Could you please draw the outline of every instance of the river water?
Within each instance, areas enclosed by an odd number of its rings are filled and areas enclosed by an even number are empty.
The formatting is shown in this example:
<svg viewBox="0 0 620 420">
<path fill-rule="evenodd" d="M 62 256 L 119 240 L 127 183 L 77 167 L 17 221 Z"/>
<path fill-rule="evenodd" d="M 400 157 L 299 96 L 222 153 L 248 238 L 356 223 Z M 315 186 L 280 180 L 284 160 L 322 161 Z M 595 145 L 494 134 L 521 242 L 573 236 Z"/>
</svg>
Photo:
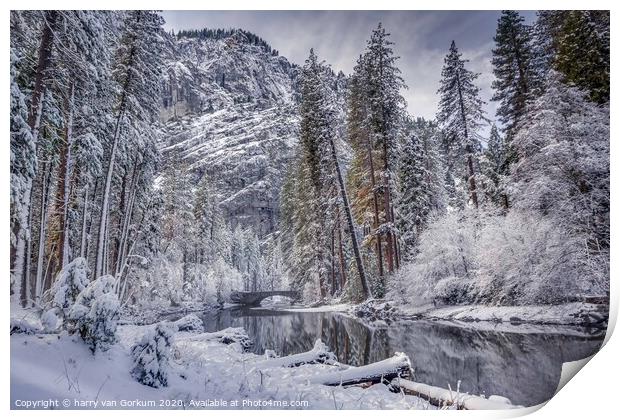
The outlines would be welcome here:
<svg viewBox="0 0 620 420">
<path fill-rule="evenodd" d="M 500 395 L 508 397 L 514 404 L 532 406 L 550 399 L 557 388 L 563 362 L 582 359 L 595 353 L 602 344 L 603 334 L 563 328 L 553 331 L 536 332 L 523 328 L 516 332 L 503 332 L 484 330 L 427 321 L 398 322 L 384 327 L 371 327 L 355 319 L 336 312 L 301 312 L 256 308 L 237 308 L 202 314 L 206 332 L 216 331 L 229 327 L 243 327 L 254 341 L 252 352 L 262 354 L 269 349 L 281 356 L 308 351 L 319 337 L 335 354 L 340 362 L 357 366 L 374 362 L 390 357 L 397 351 L 404 352 L 410 357 L 414 370 L 414 380 L 435 386 L 456 389 L 457 381 L 461 381 L 459 390 L 479 395 Z"/>
</svg>

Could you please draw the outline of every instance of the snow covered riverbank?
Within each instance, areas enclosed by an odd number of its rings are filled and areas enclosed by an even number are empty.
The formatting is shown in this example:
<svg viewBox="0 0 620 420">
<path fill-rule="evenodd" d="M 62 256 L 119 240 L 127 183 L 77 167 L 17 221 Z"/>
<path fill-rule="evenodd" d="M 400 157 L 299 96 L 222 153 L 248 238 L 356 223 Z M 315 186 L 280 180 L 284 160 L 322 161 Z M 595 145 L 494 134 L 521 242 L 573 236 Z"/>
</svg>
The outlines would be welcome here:
<svg viewBox="0 0 620 420">
<path fill-rule="evenodd" d="M 390 392 L 386 385 L 378 384 L 366 388 L 354 387 L 325 386 L 312 381 L 313 377 L 338 371 L 339 367 L 320 364 L 290 368 L 264 363 L 268 356 L 244 353 L 239 343 L 225 344 L 217 341 L 192 339 L 197 334 L 185 332 L 175 333 L 173 341 L 167 387 L 153 388 L 138 383 L 130 373 L 132 366 L 131 349 L 151 326 L 119 325 L 117 332 L 118 342 L 107 351 L 93 354 L 79 338 L 66 334 L 29 334 L 15 333 L 11 337 L 11 408 L 209 408 L 254 409 L 258 408 L 327 409 L 423 409 L 434 408 L 420 398 Z M 26 407 L 26 401 L 45 401 L 47 406 Z"/>
<path fill-rule="evenodd" d="M 436 307 L 432 306 L 422 307 L 407 307 L 401 308 L 403 314 L 408 317 L 416 317 L 433 320 L 444 320 L 464 322 L 484 322 L 501 323 L 578 326 L 591 327 L 589 326 L 606 327 L 609 307 L 605 305 L 600 305 L 585 303 L 569 303 L 560 305 L 524 306 L 495 306 L 473 305 Z"/>
<path fill-rule="evenodd" d="M 524 325 L 525 326 L 538 325 L 582 327 L 605 329 L 607 325 L 609 305 L 576 302 L 558 305 L 504 306 L 469 305 L 455 306 L 436 306 L 432 305 L 418 306 L 410 306 L 398 305 L 393 301 L 370 300 L 359 305 L 336 309 L 358 318 L 378 324 L 401 320 L 412 320 L 421 319 L 433 321 L 453 321 L 460 324 L 466 323 L 473 329 L 479 324 L 482 326 L 490 324 L 508 324 L 514 326 Z"/>
</svg>

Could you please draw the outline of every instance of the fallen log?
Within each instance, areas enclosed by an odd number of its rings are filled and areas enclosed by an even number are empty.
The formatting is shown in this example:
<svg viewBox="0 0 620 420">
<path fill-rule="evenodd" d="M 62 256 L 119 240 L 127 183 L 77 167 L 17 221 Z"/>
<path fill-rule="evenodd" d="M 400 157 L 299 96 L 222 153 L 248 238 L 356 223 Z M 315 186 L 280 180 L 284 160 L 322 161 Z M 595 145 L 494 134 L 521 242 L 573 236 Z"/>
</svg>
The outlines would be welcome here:
<svg viewBox="0 0 620 420">
<path fill-rule="evenodd" d="M 189 341 L 216 341 L 225 344 L 239 343 L 245 352 L 252 347 L 253 342 L 242 327 L 230 327 L 216 332 L 204 333 L 183 337 L 184 340 Z"/>
<path fill-rule="evenodd" d="M 331 386 L 338 386 L 355 385 L 359 384 L 389 382 L 396 378 L 406 378 L 410 377 L 411 371 L 411 364 L 409 358 L 403 353 L 397 353 L 392 357 L 382 361 L 359 367 L 350 367 L 344 370 L 317 375 L 311 378 L 311 382 Z"/>
<path fill-rule="evenodd" d="M 491 396 L 487 398 L 428 385 L 401 378 L 396 378 L 391 381 L 392 388 L 402 390 L 405 394 L 413 395 L 428 401 L 433 405 L 439 407 L 455 407 L 462 410 L 500 410 L 513 409 L 522 407 L 514 405 L 506 398 L 498 396 Z"/>
<path fill-rule="evenodd" d="M 281 357 L 264 360 L 257 363 L 256 367 L 260 369 L 264 368 L 285 367 L 296 367 L 308 364 L 328 364 L 337 365 L 338 363 L 336 357 L 320 339 L 317 339 L 312 350 L 302 353 Z"/>
</svg>

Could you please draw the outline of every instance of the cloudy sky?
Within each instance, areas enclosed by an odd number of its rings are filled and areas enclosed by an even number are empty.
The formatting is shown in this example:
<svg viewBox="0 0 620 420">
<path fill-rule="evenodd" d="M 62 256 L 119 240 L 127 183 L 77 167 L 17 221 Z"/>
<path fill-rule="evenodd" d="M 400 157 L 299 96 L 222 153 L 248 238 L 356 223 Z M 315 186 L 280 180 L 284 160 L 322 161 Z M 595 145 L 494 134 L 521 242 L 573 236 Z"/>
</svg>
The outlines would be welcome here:
<svg viewBox="0 0 620 420">
<path fill-rule="evenodd" d="M 335 70 L 341 70 L 347 74 L 351 72 L 358 56 L 364 49 L 371 32 L 381 21 L 395 43 L 394 49 L 400 59 L 398 64 L 409 89 L 403 92 L 411 115 L 434 118 L 438 99 L 436 93 L 444 58 L 453 39 L 466 59 L 470 60 L 469 69 L 481 73 L 478 80 L 489 117 L 494 118 L 496 104 L 490 101 L 492 79 L 490 57 L 499 11 L 174 11 L 164 11 L 167 30 L 211 28 L 243 28 L 259 35 L 293 63 L 302 64 L 307 56 L 309 49 L 313 47 L 321 58 L 330 63 Z M 529 23 L 535 18 L 535 12 L 521 12 Z"/>
</svg>

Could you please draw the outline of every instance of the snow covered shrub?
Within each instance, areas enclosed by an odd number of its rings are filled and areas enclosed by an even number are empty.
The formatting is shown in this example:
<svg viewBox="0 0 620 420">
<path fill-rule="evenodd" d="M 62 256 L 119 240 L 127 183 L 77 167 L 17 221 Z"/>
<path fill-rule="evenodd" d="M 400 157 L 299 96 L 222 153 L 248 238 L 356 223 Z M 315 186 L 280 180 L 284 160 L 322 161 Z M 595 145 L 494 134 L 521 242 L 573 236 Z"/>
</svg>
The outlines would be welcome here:
<svg viewBox="0 0 620 420">
<path fill-rule="evenodd" d="M 68 318 L 70 325 L 70 330 L 78 332 L 84 341 L 89 345 L 90 349 L 94 352 L 98 349 L 105 350 L 116 340 L 115 334 L 119 317 L 120 306 L 118 298 L 114 291 L 115 280 L 113 276 L 107 275 L 99 278 L 93 282 L 79 294 L 75 303 L 68 313 Z"/>
<path fill-rule="evenodd" d="M 202 321 L 199 317 L 194 314 L 189 314 L 174 322 L 179 331 L 204 332 L 204 326 Z"/>
<path fill-rule="evenodd" d="M 155 327 L 148 330 L 137 344 L 133 346 L 131 353 L 134 363 L 131 373 L 132 377 L 142 384 L 156 388 L 164 387 L 168 386 L 168 374 L 172 340 L 174 335 L 177 331 L 177 327 L 174 323 L 160 322 Z"/>
<path fill-rule="evenodd" d="M 53 308 L 44 312 L 41 316 L 41 323 L 45 331 L 52 332 L 56 331 L 62 325 L 61 319 L 63 318 L 58 316 L 59 308 Z"/>
<path fill-rule="evenodd" d="M 406 265 L 400 274 L 390 279 L 388 298 L 402 301 L 402 294 L 405 294 L 408 301 L 417 304 L 428 303 L 439 298 L 443 303 L 452 304 L 464 303 L 471 298 L 471 281 L 475 273 L 477 265 L 475 258 L 475 233 L 476 221 L 475 217 L 462 212 L 454 212 L 438 218 L 432 222 L 420 237 L 418 252 L 412 263 Z"/>
<path fill-rule="evenodd" d="M 89 284 L 88 273 L 89 271 L 86 259 L 79 257 L 74 260 L 62 269 L 51 288 L 51 292 L 52 306 L 59 308 L 64 315 L 73 306 L 78 296 Z"/>
<path fill-rule="evenodd" d="M 222 258 L 218 258 L 209 265 L 204 265 L 200 264 L 195 267 L 195 276 L 193 294 L 192 298 L 211 305 L 222 305 L 229 297 L 232 290 L 241 290 L 243 286 L 242 276 L 239 271 L 227 264 Z"/>
<path fill-rule="evenodd" d="M 514 141 L 520 159 L 511 171 L 510 195 L 513 199 L 513 206 L 518 209 L 535 209 L 543 215 L 553 217 L 555 223 L 569 232 L 586 235 L 590 249 L 596 252 L 605 251 L 609 246 L 610 188 L 610 115 L 608 106 L 600 106 L 589 101 L 586 93 L 562 83 L 558 74 L 551 73 L 545 93 L 531 105 L 530 115 L 519 128 Z"/>
<path fill-rule="evenodd" d="M 559 303 L 586 292 L 586 283 L 591 282 L 591 274 L 585 261 L 587 254 L 584 240 L 565 231 L 553 218 L 541 216 L 537 213 L 513 210 L 505 217 L 500 216 L 488 218 L 481 230 L 477 245 L 476 258 L 479 266 L 477 280 L 477 300 L 484 303 L 501 304 L 530 304 Z"/>
<path fill-rule="evenodd" d="M 436 303 L 441 303 L 453 305 L 466 304 L 472 303 L 475 299 L 476 291 L 476 281 L 471 278 L 447 277 L 438 281 L 432 290 L 433 300 Z"/>
<path fill-rule="evenodd" d="M 551 216 L 542 216 L 538 212 L 513 209 L 506 215 L 490 215 L 481 211 L 476 215 L 465 215 L 461 212 L 450 214 L 433 222 L 420 238 L 418 252 L 413 261 L 402 268 L 401 272 L 390 278 L 388 298 L 404 303 L 419 305 L 430 303 L 441 304 L 480 304 L 503 305 L 548 304 L 565 302 L 584 294 L 604 294 L 608 283 L 608 266 L 600 256 L 589 253 L 585 236 L 567 231 Z"/>
</svg>

